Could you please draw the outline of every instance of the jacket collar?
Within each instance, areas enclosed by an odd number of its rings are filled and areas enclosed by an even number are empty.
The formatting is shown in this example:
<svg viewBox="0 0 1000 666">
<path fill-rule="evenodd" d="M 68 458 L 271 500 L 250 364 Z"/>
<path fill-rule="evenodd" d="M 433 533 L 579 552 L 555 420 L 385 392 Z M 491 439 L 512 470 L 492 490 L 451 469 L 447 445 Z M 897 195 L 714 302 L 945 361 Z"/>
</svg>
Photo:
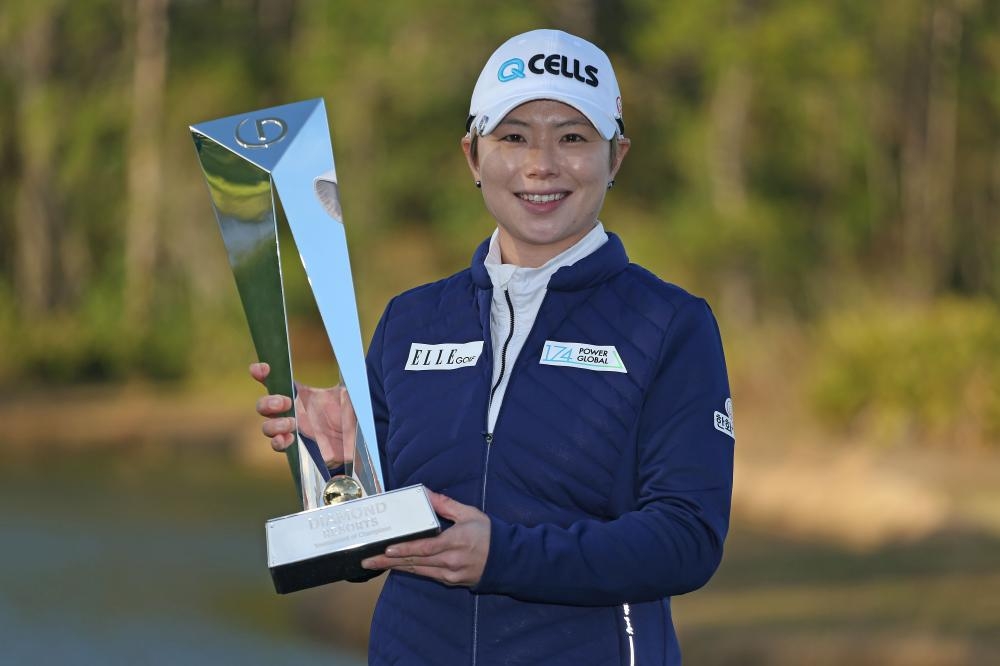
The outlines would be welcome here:
<svg viewBox="0 0 1000 666">
<path fill-rule="evenodd" d="M 549 281 L 547 289 L 561 291 L 574 291 L 591 287 L 605 281 L 626 268 L 628 264 L 628 259 L 621 241 L 616 234 L 608 232 L 608 241 L 593 252 L 570 266 L 565 266 L 556 271 Z M 490 247 L 490 239 L 486 238 L 475 251 L 470 267 L 472 279 L 475 285 L 481 289 L 492 289 L 492 282 L 484 262 Z"/>
</svg>

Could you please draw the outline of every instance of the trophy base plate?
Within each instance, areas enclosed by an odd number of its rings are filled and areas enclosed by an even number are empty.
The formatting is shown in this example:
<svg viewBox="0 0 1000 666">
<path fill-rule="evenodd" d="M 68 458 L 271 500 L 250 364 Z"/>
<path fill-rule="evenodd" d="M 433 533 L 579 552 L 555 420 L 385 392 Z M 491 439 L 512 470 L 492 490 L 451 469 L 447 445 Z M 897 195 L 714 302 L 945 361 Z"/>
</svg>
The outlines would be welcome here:
<svg viewBox="0 0 1000 666">
<path fill-rule="evenodd" d="M 284 594 L 341 580 L 364 578 L 374 573 L 361 567 L 361 560 L 382 553 L 390 544 L 437 535 L 441 529 L 423 485 L 416 485 L 397 490 L 297 513 L 267 521 L 266 528 L 269 567 L 276 592 Z"/>
</svg>

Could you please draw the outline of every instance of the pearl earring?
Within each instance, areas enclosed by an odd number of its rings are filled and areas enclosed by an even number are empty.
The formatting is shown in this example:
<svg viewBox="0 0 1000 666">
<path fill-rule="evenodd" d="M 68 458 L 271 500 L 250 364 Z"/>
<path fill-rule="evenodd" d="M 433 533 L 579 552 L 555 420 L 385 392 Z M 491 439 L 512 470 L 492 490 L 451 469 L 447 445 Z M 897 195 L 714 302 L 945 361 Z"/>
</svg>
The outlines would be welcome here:
<svg viewBox="0 0 1000 666">
<path fill-rule="evenodd" d="M 482 183 L 481 180 L 476 180 L 475 182 L 475 186 L 476 188 L 480 188 L 482 187 Z"/>
<path fill-rule="evenodd" d="M 608 182 L 607 187 L 609 190 L 613 188 L 615 184 L 615 179 L 614 181 L 613 179 Z"/>
</svg>

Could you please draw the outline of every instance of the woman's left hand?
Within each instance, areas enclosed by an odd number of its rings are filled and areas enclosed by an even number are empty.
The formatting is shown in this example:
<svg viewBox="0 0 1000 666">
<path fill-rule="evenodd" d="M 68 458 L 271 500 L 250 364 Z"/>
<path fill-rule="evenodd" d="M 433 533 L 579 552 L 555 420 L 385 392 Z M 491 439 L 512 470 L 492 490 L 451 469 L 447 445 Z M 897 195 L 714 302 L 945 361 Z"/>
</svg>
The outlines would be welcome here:
<svg viewBox="0 0 1000 666">
<path fill-rule="evenodd" d="M 421 575 L 454 586 L 472 586 L 479 582 L 484 570 L 489 550 L 491 527 L 489 517 L 474 507 L 463 504 L 444 495 L 428 491 L 434 509 L 438 515 L 455 523 L 435 537 L 396 544 L 388 547 L 383 555 L 368 558 L 361 563 L 367 569 L 379 570 L 390 569 Z"/>
</svg>

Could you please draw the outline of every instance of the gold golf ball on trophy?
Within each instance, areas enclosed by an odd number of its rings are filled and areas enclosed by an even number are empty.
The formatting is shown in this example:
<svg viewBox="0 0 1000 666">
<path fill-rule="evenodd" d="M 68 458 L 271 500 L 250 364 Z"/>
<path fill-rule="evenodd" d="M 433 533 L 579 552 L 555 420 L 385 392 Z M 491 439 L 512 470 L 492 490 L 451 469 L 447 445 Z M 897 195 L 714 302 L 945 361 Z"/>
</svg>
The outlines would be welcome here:
<svg viewBox="0 0 1000 666">
<path fill-rule="evenodd" d="M 360 499 L 363 495 L 363 491 L 360 483 L 353 478 L 343 475 L 339 475 L 331 478 L 326 484 L 323 491 L 323 500 L 325 505 L 337 504 L 351 500 Z"/>
</svg>

